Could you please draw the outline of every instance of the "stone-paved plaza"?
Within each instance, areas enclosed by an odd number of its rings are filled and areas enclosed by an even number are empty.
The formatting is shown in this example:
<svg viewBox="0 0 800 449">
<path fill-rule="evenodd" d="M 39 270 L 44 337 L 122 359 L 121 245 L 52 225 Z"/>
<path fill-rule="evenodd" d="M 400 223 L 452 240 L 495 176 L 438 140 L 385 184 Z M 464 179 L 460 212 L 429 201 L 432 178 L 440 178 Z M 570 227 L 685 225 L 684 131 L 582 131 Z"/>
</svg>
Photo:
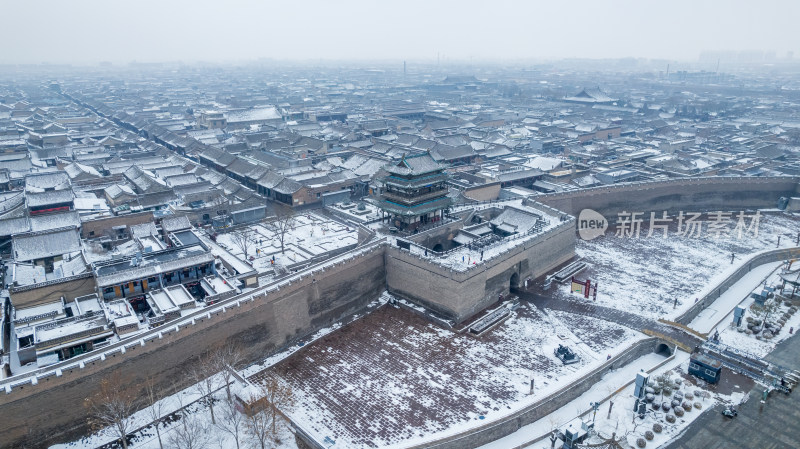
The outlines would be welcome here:
<svg viewBox="0 0 800 449">
<path fill-rule="evenodd" d="M 607 354 L 617 353 L 643 335 L 624 327 L 596 320 L 591 324 L 582 317 L 561 313 L 556 317 L 542 312 L 524 302 L 507 321 L 479 337 L 438 327 L 411 311 L 386 305 L 301 349 L 276 365 L 251 376 L 250 381 L 257 381 L 265 375 L 276 375 L 291 386 L 297 398 L 297 407 L 289 413 L 293 421 L 321 442 L 327 437 L 346 447 L 383 447 L 401 443 L 407 445 L 442 436 L 477 424 L 482 420 L 496 419 L 569 385 L 570 381 L 606 360 Z M 552 353 L 559 344 L 568 344 L 583 358 L 580 363 L 564 366 Z M 535 379 L 536 394 L 529 395 L 530 377 Z"/>
</svg>

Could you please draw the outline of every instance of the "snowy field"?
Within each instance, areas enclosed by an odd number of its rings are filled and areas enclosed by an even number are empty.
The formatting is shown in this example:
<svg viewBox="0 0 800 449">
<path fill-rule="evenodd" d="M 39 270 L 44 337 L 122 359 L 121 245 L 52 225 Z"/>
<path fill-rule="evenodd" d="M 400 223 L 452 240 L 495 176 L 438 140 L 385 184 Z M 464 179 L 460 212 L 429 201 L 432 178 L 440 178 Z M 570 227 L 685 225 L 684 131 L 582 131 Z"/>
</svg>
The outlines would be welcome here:
<svg viewBox="0 0 800 449">
<path fill-rule="evenodd" d="M 273 255 L 277 263 L 283 265 L 290 265 L 308 260 L 357 243 L 358 239 L 357 231 L 354 227 L 350 227 L 313 213 L 295 214 L 293 228 L 287 232 L 284 241 L 284 252 L 281 254 L 281 243 L 277 233 L 264 224 L 251 225 L 247 227 L 248 251 L 247 257 L 243 254 L 242 245 L 237 243 L 233 233 L 219 233 L 216 242 L 225 248 L 235 256 L 244 259 L 254 258 L 250 262 L 260 274 L 272 270 L 272 261 Z"/>
<path fill-rule="evenodd" d="M 444 437 L 483 423 L 501 418 L 567 386 L 572 381 L 605 361 L 607 356 L 619 353 L 643 335 L 612 323 L 594 322 L 566 313 L 548 315 L 524 303 L 509 319 L 480 337 L 455 332 L 437 327 L 410 311 L 387 305 L 303 348 L 276 365 L 248 377 L 253 382 L 266 375 L 275 375 L 289 383 L 298 399 L 299 406 L 289 412 L 292 421 L 319 441 L 333 439 L 340 448 L 402 447 Z M 581 356 L 581 363 L 564 366 L 552 353 L 559 344 L 567 344 Z M 535 393 L 529 396 L 530 378 L 535 379 Z"/>
<path fill-rule="evenodd" d="M 670 231 L 667 238 L 662 238 L 659 232 L 648 238 L 644 229 L 639 239 L 616 237 L 611 230 L 603 237 L 589 241 L 578 240 L 576 252 L 589 266 L 575 277 L 582 280 L 589 279 L 598 284 L 597 304 L 640 314 L 652 318 L 673 319 L 689 308 L 708 286 L 719 282 L 741 265 L 743 259 L 757 252 L 776 248 L 777 238 L 781 236 L 780 247 L 794 247 L 798 228 L 800 228 L 800 216 L 785 214 L 762 214 L 757 237 L 748 236 L 739 240 L 732 238 L 715 239 L 711 237 L 683 238 Z M 568 282 L 564 284 L 554 284 L 544 293 L 559 298 L 580 298 L 570 292 L 570 286 Z M 731 265 L 731 253 L 737 256 Z M 676 297 L 678 301 L 674 308 Z"/>
<path fill-rule="evenodd" d="M 328 207 L 334 210 L 338 213 L 347 216 L 349 219 L 359 223 L 365 224 L 377 220 L 381 220 L 381 210 L 369 202 L 362 202 L 364 209 L 362 210 L 358 208 L 358 203 L 351 203 L 346 206 L 341 203 L 337 203 Z"/>
</svg>

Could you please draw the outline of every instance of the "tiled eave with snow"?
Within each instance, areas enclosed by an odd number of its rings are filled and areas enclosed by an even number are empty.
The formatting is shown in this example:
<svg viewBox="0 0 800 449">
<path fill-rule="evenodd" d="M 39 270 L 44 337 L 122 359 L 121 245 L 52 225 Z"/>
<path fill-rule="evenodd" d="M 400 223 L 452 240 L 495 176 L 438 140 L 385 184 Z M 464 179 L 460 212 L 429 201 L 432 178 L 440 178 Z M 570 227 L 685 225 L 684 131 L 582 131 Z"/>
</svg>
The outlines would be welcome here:
<svg viewBox="0 0 800 449">
<path fill-rule="evenodd" d="M 129 269 L 123 271 L 119 271 L 105 276 L 98 276 L 97 281 L 98 287 L 102 288 L 121 284 L 122 283 L 141 279 L 156 276 L 162 273 L 178 270 L 206 263 L 213 263 L 214 257 L 209 253 L 203 253 L 161 263 L 137 267 L 133 266 Z"/>
</svg>

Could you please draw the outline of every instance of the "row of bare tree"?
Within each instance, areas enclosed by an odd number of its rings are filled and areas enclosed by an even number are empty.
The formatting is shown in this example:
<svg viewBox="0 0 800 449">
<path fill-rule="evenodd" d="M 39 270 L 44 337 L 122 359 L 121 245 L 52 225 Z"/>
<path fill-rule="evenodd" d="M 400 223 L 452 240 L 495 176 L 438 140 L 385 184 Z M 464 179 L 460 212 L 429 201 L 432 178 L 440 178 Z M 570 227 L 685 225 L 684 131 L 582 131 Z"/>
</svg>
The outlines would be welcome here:
<svg viewBox="0 0 800 449">
<path fill-rule="evenodd" d="M 294 214 L 290 208 L 276 210 L 276 216 L 271 220 L 264 223 L 265 227 L 274 233 L 280 244 L 281 249 L 281 253 L 284 253 L 286 236 L 295 228 L 295 218 Z M 258 243 L 257 233 L 249 227 L 241 227 L 230 232 L 231 241 L 242 251 L 245 259 L 249 258 L 249 253 L 252 247 Z"/>
<path fill-rule="evenodd" d="M 232 393 L 231 386 L 236 380 L 235 368 L 242 363 L 242 352 L 234 345 L 224 345 L 199 357 L 190 369 L 188 375 L 199 398 L 196 403 L 184 404 L 183 394 L 179 392 L 173 395 L 177 403 L 177 410 L 166 401 L 167 392 L 150 378 L 139 392 L 121 376 L 108 377 L 102 380 L 96 392 L 84 401 L 90 416 L 89 426 L 94 430 L 109 429 L 121 443 L 123 449 L 128 449 L 128 436 L 145 422 L 155 429 L 160 448 L 164 449 L 165 443 L 170 447 L 178 449 L 205 449 L 212 445 L 215 436 L 226 435 L 235 442 L 237 449 L 241 449 L 241 444 L 258 449 L 265 449 L 278 442 L 284 416 L 280 410 L 290 410 L 294 405 L 294 397 L 290 387 L 273 376 L 267 376 L 263 382 L 243 391 L 244 398 Z M 139 415 L 139 419 L 134 419 L 134 414 L 143 401 L 148 404 Z M 202 417 L 203 407 L 207 407 L 211 420 L 210 424 Z M 162 439 L 162 430 L 167 435 Z M 225 394 L 220 394 L 224 388 Z"/>
</svg>

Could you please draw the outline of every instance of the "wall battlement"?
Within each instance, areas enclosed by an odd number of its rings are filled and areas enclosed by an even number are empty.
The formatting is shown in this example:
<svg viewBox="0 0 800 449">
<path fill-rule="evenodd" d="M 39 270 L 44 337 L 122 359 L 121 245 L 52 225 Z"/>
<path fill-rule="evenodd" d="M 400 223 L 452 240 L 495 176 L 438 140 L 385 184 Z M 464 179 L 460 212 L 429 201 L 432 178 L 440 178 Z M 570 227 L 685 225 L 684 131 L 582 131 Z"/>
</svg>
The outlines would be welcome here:
<svg viewBox="0 0 800 449">
<path fill-rule="evenodd" d="M 217 345 L 235 341 L 244 348 L 246 360 L 261 359 L 334 322 L 363 309 L 387 289 L 457 321 L 463 321 L 488 306 L 515 284 L 541 276 L 572 257 L 575 249 L 575 218 L 570 219 L 493 257 L 489 262 L 462 270 L 452 270 L 380 240 L 311 266 L 277 282 L 235 296 L 154 329 L 123 340 L 99 351 L 88 353 L 58 364 L 11 377 L 0 382 L 0 442 L 40 447 L 74 438 L 86 432 L 86 412 L 81 405 L 104 377 L 118 375 L 131 385 L 143 385 L 148 378 L 170 391 L 188 386 L 187 369 L 203 352 Z M 536 201 L 574 216 L 587 207 L 603 213 L 615 213 L 622 210 L 674 210 L 685 207 L 693 211 L 773 207 L 780 196 L 795 196 L 800 188 L 796 177 L 744 178 L 713 177 L 636 183 L 538 196 Z"/>
<path fill-rule="evenodd" d="M 103 377 L 117 376 L 133 388 L 144 385 L 148 379 L 153 379 L 160 388 L 170 391 L 188 386 L 187 368 L 205 351 L 228 341 L 237 343 L 243 348 L 246 361 L 258 360 L 342 318 L 362 310 L 385 290 L 384 244 L 377 242 L 315 266 L 268 286 L 244 293 L 152 330 L 121 341 L 100 351 L 92 352 L 49 367 L 5 379 L 0 386 L 0 441 L 38 447 L 75 438 L 86 432 L 86 411 L 83 406 L 84 399 L 90 396 Z"/>
<path fill-rule="evenodd" d="M 632 212 L 664 211 L 675 212 L 681 210 L 698 212 L 716 210 L 739 210 L 776 207 L 778 198 L 795 196 L 800 186 L 800 177 L 788 176 L 766 177 L 726 177 L 722 176 L 672 179 L 618 184 L 564 192 L 536 195 L 535 200 L 575 216 L 579 215 L 582 209 L 591 209 L 604 214 L 616 214 L 623 211 Z"/>
</svg>

